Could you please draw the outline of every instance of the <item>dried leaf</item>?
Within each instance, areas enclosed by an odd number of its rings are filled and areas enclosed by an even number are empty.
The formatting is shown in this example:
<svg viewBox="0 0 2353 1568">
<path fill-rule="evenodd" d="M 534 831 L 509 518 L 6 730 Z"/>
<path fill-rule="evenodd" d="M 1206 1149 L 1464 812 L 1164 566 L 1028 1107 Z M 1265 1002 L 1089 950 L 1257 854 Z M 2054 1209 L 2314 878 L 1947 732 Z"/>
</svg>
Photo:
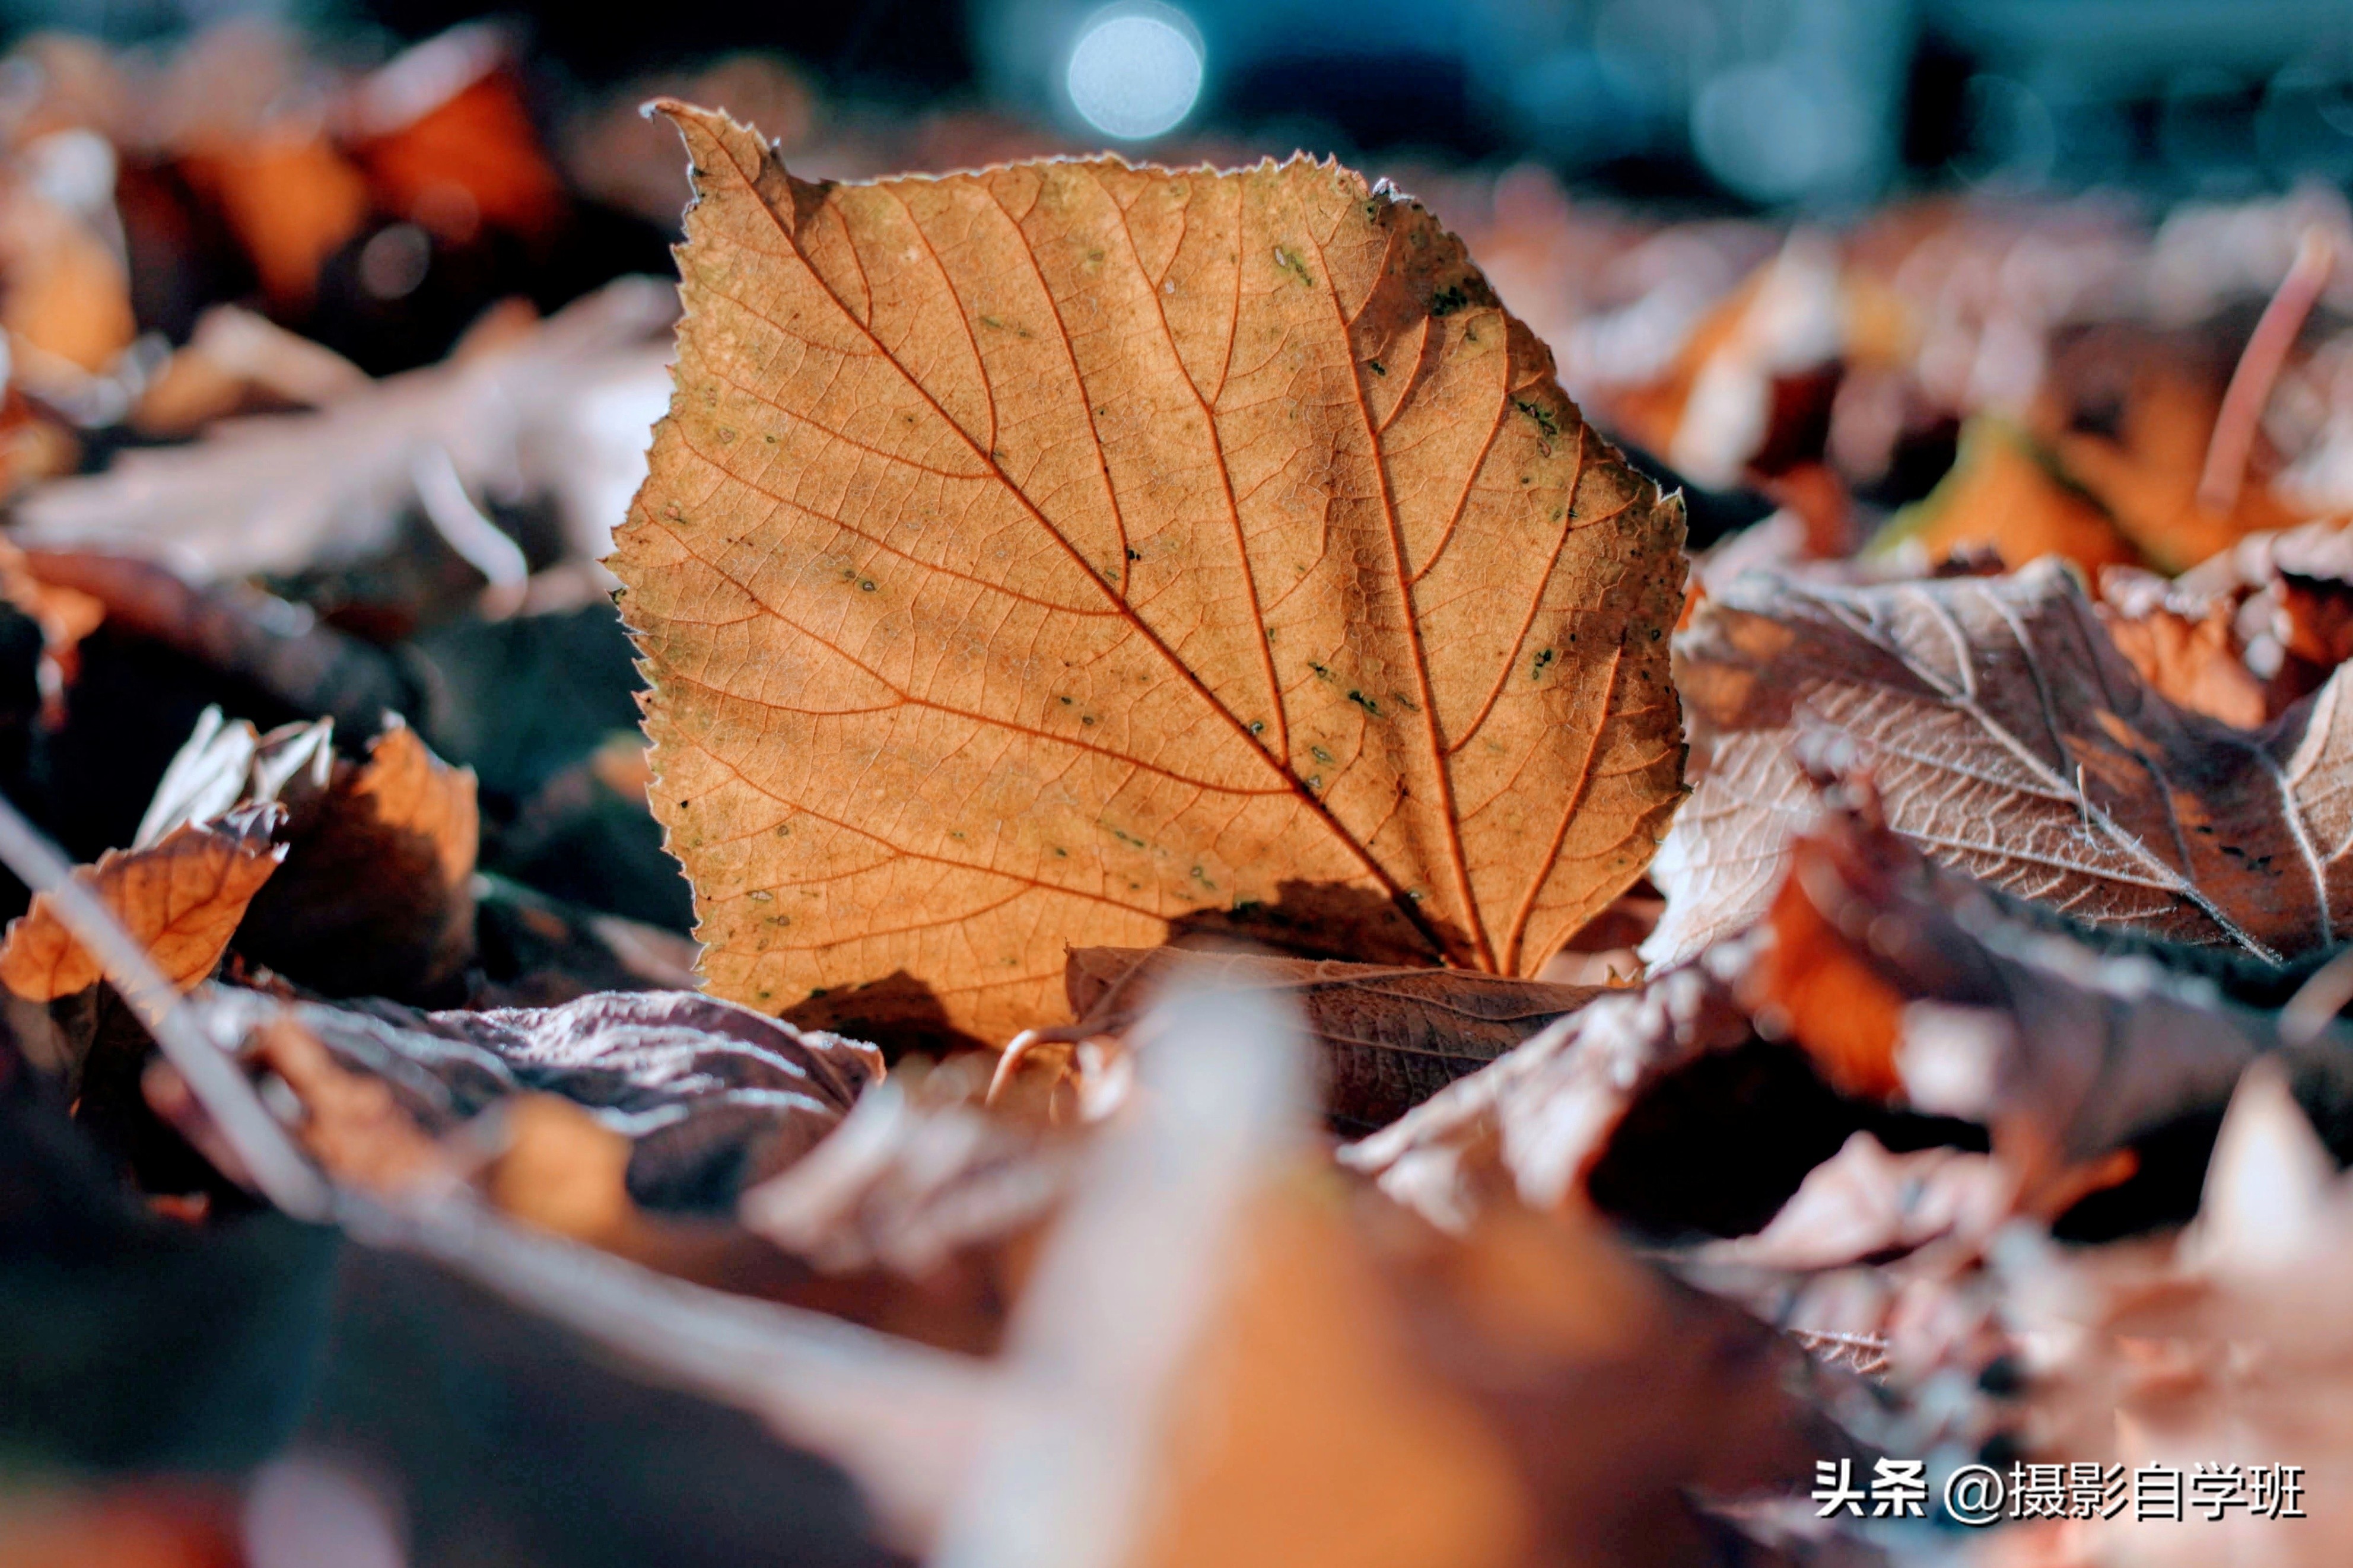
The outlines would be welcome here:
<svg viewBox="0 0 2353 1568">
<path fill-rule="evenodd" d="M 1187 1372 L 1161 1479 L 1163 1530 L 1137 1560 L 1153 1564 L 1561 1563 L 1717 1563 L 1690 1494 L 1733 1495 L 1795 1474 L 1820 1439 L 1784 1388 L 1792 1356 L 1760 1323 L 1655 1277 L 1589 1213 L 1538 1216 L 1502 1205 L 1463 1237 L 1442 1237 L 1365 1204 L 1354 1213 L 1303 1185 L 1270 1194 L 1235 1240 L 1237 1283 Z"/>
<path fill-rule="evenodd" d="M 420 223 L 447 243 L 470 244 L 485 225 L 534 240 L 543 238 L 564 214 L 565 197 L 560 179 L 547 160 L 524 104 L 507 36 L 492 23 L 457 26 L 412 47 L 363 81 L 354 91 L 351 116 L 355 152 L 384 208 Z"/>
<path fill-rule="evenodd" d="M 341 355 L 237 305 L 217 305 L 200 316 L 187 343 L 174 352 L 142 389 L 130 419 L 140 434 L 157 437 L 188 436 L 222 416 L 300 406 L 323 406 L 369 386 L 367 375 Z"/>
<path fill-rule="evenodd" d="M 335 757 L 332 721 L 290 724 L 261 736 L 246 721 L 228 722 L 216 707 L 206 710 L 157 787 L 133 845 L 147 845 L 179 825 L 207 820 L 235 806 L 275 802 L 288 809 L 279 837 L 289 848 L 285 868 L 254 901 L 237 934 L 238 951 L 317 991 L 335 995 L 377 994 L 420 1001 L 449 990 L 476 951 L 473 879 L 480 831 L 474 774 L 442 763 L 396 714 L 387 714 L 364 764 Z"/>
<path fill-rule="evenodd" d="M 1746 1265 L 1788 1270 L 1824 1269 L 1894 1251 L 1907 1251 L 1957 1231 L 1980 1241 L 2010 1215 L 2016 1188 L 2013 1177 L 1989 1156 L 1941 1147 L 1893 1155 L 1869 1131 L 1857 1131 L 1833 1158 L 1816 1167 L 1765 1229 L 1752 1236 L 1714 1242 L 1696 1249 L 1692 1258 L 1702 1265 Z"/>
<path fill-rule="evenodd" d="M 1282 1192 L 1261 1204 L 1226 1265 L 1241 1276 L 1186 1373 L 1156 1486 L 1164 1525 L 1136 1558 L 1152 1568 L 1197 1563 L 1338 1565 L 1384 1560 L 1496 1568 L 1528 1560 L 1539 1523 L 1501 1434 L 1414 1353 L 1410 1325 L 1373 1255 L 1329 1205 Z"/>
<path fill-rule="evenodd" d="M 2189 1527 L 2137 1519 L 2131 1510 L 2055 1540 L 2025 1532 L 1987 1542 L 1986 1568 L 2028 1568 L 2038 1562 L 2145 1563 L 2183 1568 L 2215 1561 L 2215 1552 L 2309 1568 L 2340 1562 L 2353 1535 L 2346 1488 L 2353 1474 L 2353 1432 L 2337 1413 L 2348 1347 L 2340 1310 L 2353 1194 L 2275 1073 L 2250 1071 L 2225 1118 L 2197 1221 L 2175 1244 L 2081 1252 L 2027 1245 L 1995 1254 L 2004 1313 L 2015 1325 L 2028 1377 L 2016 1415 L 2017 1445 L 2028 1458 L 2179 1467 L 2297 1465 L 2302 1519 L 2263 1519 L 2244 1508 L 2215 1523 L 2193 1506 Z"/>
<path fill-rule="evenodd" d="M 137 329 L 119 235 L 110 244 L 115 163 L 111 150 L 88 132 L 64 132 L 34 145 L 0 193 L 0 267 L 7 280 L 0 318 L 18 363 L 12 375 L 37 384 L 106 372 L 132 341 Z M 99 183 L 67 178 L 66 169 L 102 173 Z"/>
<path fill-rule="evenodd" d="M 248 721 L 227 721 L 217 705 L 207 706 L 158 783 L 132 840 L 132 848 L 148 847 L 179 826 L 207 822 L 239 805 L 283 803 L 290 789 L 297 798 L 314 795 L 327 786 L 334 764 L 332 721 L 291 722 L 263 735 Z"/>
<path fill-rule="evenodd" d="M 1966 426 L 1953 466 L 1929 496 L 1901 512 L 1872 546 L 1877 552 L 1901 542 L 1917 545 L 1934 562 L 1973 550 L 1990 549 L 2013 568 L 2054 553 L 2093 572 L 2105 565 L 2137 564 L 2140 555 L 2094 500 L 2061 475 L 2053 459 L 2015 426 L 1983 417 Z"/>
<path fill-rule="evenodd" d="M 936 1280 L 959 1255 L 1033 1234 L 1059 1209 L 1077 1176 L 1077 1145 L 947 1094 L 933 1080 L 954 1075 L 954 1067 L 942 1067 L 911 1086 L 896 1075 L 864 1092 L 837 1131 L 770 1180 L 745 1194 L 738 1212 L 746 1226 L 821 1269 L 838 1274 L 881 1267 L 906 1278 Z"/>
<path fill-rule="evenodd" d="M 1198 952 L 1171 948 L 1143 950 L 1080 948 L 1069 953 L 1065 994 L 1078 1030 L 1116 1034 L 1130 1026 L 1164 985 L 1180 983 L 1272 991 L 1295 1000 L 1322 1057 L 1325 1110 L 1341 1126 L 1366 1130 L 1386 1124 L 1450 1083 L 1510 1050 L 1551 1022 L 1604 994 L 1599 987 L 1553 984 L 1448 970 L 1404 969 L 1248 954 Z"/>
<path fill-rule="evenodd" d="M 209 144 L 185 153 L 180 164 L 190 184 L 216 205 L 248 253 L 272 304 L 283 310 L 301 310 L 311 303 L 322 264 L 359 232 L 371 207 L 365 179 L 318 129 L 297 119 L 261 130 L 248 139 Z"/>
<path fill-rule="evenodd" d="M 336 1184 L 384 1194 L 445 1185 L 455 1179 L 451 1160 L 406 1111 L 383 1079 L 343 1068 L 316 1038 L 290 1020 L 280 1016 L 264 1020 L 251 1034 L 248 1050 L 254 1063 L 277 1075 L 300 1102 L 302 1112 L 297 1132 L 305 1148 Z"/>
<path fill-rule="evenodd" d="M 1820 231 L 1799 229 L 1779 250 L 1697 321 L 1658 381 L 1609 394 L 1605 418 L 1699 484 L 1721 490 L 1819 458 L 1836 373 L 1823 374 L 1838 359 L 1847 331 L 1836 247 Z"/>
<path fill-rule="evenodd" d="M 263 573 L 287 574 L 351 563 L 384 551 L 409 508 L 423 504 L 438 527 L 463 532 L 452 500 L 554 495 L 576 553 L 601 554 L 620 495 L 636 483 L 643 426 L 618 435 L 626 453 L 599 455 L 600 417 L 635 384 L 659 387 L 661 354 L 645 340 L 670 320 L 674 306 L 650 279 L 627 278 L 585 297 L 530 332 L 452 362 L 387 378 L 316 412 L 220 422 L 195 445 L 126 452 L 105 473 L 57 482 L 26 498 L 17 514 L 19 542 L 37 548 L 100 547 L 163 561 L 193 584 L 216 584 Z M 457 481 L 434 487 L 427 464 Z"/>
<path fill-rule="evenodd" d="M 278 868 L 287 851 L 272 838 L 281 814 L 273 806 L 233 814 L 212 824 L 182 826 L 145 848 L 109 851 L 96 864 L 75 872 L 143 945 L 164 974 L 185 990 L 212 973 L 252 899 Z M 82 991 L 102 977 L 100 963 L 68 931 L 42 894 L 0 939 L 0 982 L 26 1000 L 45 1002 Z"/>
<path fill-rule="evenodd" d="M 44 723 L 53 728 L 64 722 L 65 692 L 79 671 L 79 644 L 103 623 L 107 610 L 101 600 L 69 586 L 46 582 L 31 567 L 24 552 L 11 545 L 0 549 L 0 597 L 38 625 L 43 647 L 36 677 L 42 697 Z"/>
<path fill-rule="evenodd" d="M 1651 871 L 1670 906 L 1643 955 L 1669 963 L 1757 921 L 1778 881 L 1789 840 L 1812 811 L 1812 791 L 1795 751 L 1803 736 L 1847 745 L 1874 774 L 1890 825 L 1942 864 L 2090 924 L 2134 929 L 2183 943 L 2228 945 L 2271 962 L 2338 941 L 2353 904 L 2353 793 L 2346 788 L 2353 727 L 2335 683 L 2263 732 L 2251 735 L 2179 709 L 2146 686 L 2105 632 L 2073 577 L 2047 562 L 2004 579 L 1961 579 L 1849 589 L 1760 575 L 1728 585 L 1700 610 L 1680 648 L 1683 693 L 1709 745 L 1708 768 Z"/>
<path fill-rule="evenodd" d="M 1335 167 L 1300 162 L 1219 175 L 1065 162 L 859 187 L 801 183 L 725 117 L 675 105 L 702 191 L 690 214 L 678 394 L 615 561 L 654 685 L 655 808 L 696 885 L 712 988 L 778 1009 L 816 990 L 904 973 L 950 1026 L 997 1037 L 1049 1016 L 1065 943 L 1153 945 L 1187 915 L 1259 904 L 1357 954 L 1526 974 L 1638 875 L 1677 795 L 1676 710 L 1660 656 L 1681 595 L 1680 515 L 1592 436 L 1551 380 L 1549 361 L 1426 212 Z"/>
<path fill-rule="evenodd" d="M 338 763 L 322 788 L 306 789 L 300 775 L 281 795 L 292 811 L 285 835 L 291 847 L 282 876 L 255 901 L 237 940 L 240 952 L 332 995 L 427 996 L 456 978 L 475 952 L 473 877 L 480 833 L 474 773 L 442 763 L 396 715 L 388 715 L 385 730 L 371 744 L 366 763 Z"/>
<path fill-rule="evenodd" d="M 2234 605 L 2220 596 L 2200 603 L 2185 595 L 2168 595 L 2162 578 L 2113 568 L 2102 572 L 2100 616 L 2114 643 L 2150 688 L 2186 710 L 2201 713 L 2240 729 L 2259 729 L 2269 715 L 2263 687 L 2247 666 L 2234 632 Z"/>
<path fill-rule="evenodd" d="M 2001 920 L 1970 884 L 1934 869 L 1911 845 L 1876 821 L 1866 807 L 1831 813 L 1791 847 L 1789 871 L 1770 909 L 1759 950 L 1736 986 L 1763 1029 L 1796 1040 L 1833 1085 L 1860 1097 L 1887 1100 L 1987 1126 L 2028 1202 L 2053 1215 L 2092 1186 L 2126 1173 L 2103 1167 L 2104 1158 L 2170 1121 L 2221 1104 L 2243 1065 L 2279 1042 L 2274 1016 L 2230 1006 L 2195 982 L 2173 981 L 2143 958 L 2107 958 L 2066 937 Z"/>
<path fill-rule="evenodd" d="M 2218 602 L 2236 607 L 2233 629 L 2249 669 L 2262 673 L 2267 707 L 2274 714 L 2317 689 L 2353 651 L 2353 536 L 2341 520 L 2328 520 L 2277 531 L 2251 534 L 2179 579 L 2172 596 L 2185 600 Z"/>
<path fill-rule="evenodd" d="M 485 1173 L 486 1196 L 501 1212 L 539 1228 L 614 1250 L 631 1251 L 632 1233 L 647 1224 L 629 1196 L 627 1179 L 633 1151 L 629 1138 L 573 1102 L 553 1095 L 525 1092 L 500 1103 L 502 1148 Z"/>
<path fill-rule="evenodd" d="M 1956 1123 L 1920 1123 L 1920 1113 L 1989 1128 L 2003 1183 L 2002 1215 L 2020 1208 L 2049 1217 L 2132 1173 L 2129 1147 L 2185 1118 L 2219 1109 L 2244 1064 L 2282 1046 L 2276 1016 L 2223 1004 L 2202 981 L 2170 978 L 2144 958 L 2105 956 L 2059 934 L 2000 915 L 1979 889 L 1933 867 L 1904 840 L 1857 812 L 1829 811 L 1797 843 L 1765 922 L 1632 994 L 1604 996 L 1341 1155 L 1431 1219 L 1458 1228 L 1482 1209 L 1481 1184 L 1499 1173 L 1532 1206 L 1558 1207 L 1590 1186 L 1663 1228 L 1703 1228 L 1683 1178 L 1627 1144 L 1641 1120 L 1646 1137 L 1681 1138 L 1702 1194 L 1736 1173 L 1692 1133 L 1700 1103 L 1667 1098 L 1704 1067 L 1788 1041 L 1849 1098 L 1828 1107 L 1774 1106 L 1755 1077 L 1725 1070 L 1736 1118 L 1779 1120 L 1768 1147 L 1794 1153 L 1819 1135 L 1818 1109 L 1845 1117 L 1845 1126 L 1807 1159 L 1822 1161 L 1857 1129 L 1892 1148 L 1894 1131 L 1951 1138 Z M 1906 1115 L 1873 1126 L 1870 1100 Z"/>
<path fill-rule="evenodd" d="M 2067 431 L 2055 437 L 2058 454 L 2071 478 L 2096 495 L 2127 537 L 2161 570 L 2180 571 L 2229 548 L 2242 534 L 2287 524 L 2294 519 L 2261 483 L 2241 486 L 2227 509 L 2208 505 L 2199 495 L 2201 468 L 2219 411 L 2216 396 L 2177 366 L 2158 368 L 2138 377 L 2123 403 L 2117 441 L 2092 434 Z"/>
<path fill-rule="evenodd" d="M 601 993 L 556 1008 L 419 1013 L 385 1002 L 358 1010 L 301 1003 L 291 1007 L 293 1020 L 322 1044 L 341 1068 L 382 1081 L 416 1124 L 437 1138 L 501 1101 L 525 1091 L 554 1095 L 581 1105 L 631 1139 L 628 1189 L 634 1201 L 651 1209 L 731 1209 L 740 1190 L 791 1164 L 835 1127 L 882 1066 L 871 1046 L 795 1027 L 712 998 L 680 993 Z M 269 1004 L 225 989 L 221 1005 L 251 1009 L 257 1023 Z"/>
<path fill-rule="evenodd" d="M 1388 1127 L 1339 1151 L 1341 1163 L 1377 1179 L 1391 1196 L 1446 1229 L 1464 1230 L 1486 1205 L 1485 1194 L 1499 1173 L 1528 1207 L 1549 1210 L 1572 1202 L 1632 1103 L 1660 1079 L 1704 1053 L 1729 1049 L 1753 1037 L 1752 1027 L 1724 983 L 1697 965 L 1673 971 L 1639 992 L 1609 994 L 1556 1023 L 1485 1068 L 1440 1091 Z"/>
</svg>

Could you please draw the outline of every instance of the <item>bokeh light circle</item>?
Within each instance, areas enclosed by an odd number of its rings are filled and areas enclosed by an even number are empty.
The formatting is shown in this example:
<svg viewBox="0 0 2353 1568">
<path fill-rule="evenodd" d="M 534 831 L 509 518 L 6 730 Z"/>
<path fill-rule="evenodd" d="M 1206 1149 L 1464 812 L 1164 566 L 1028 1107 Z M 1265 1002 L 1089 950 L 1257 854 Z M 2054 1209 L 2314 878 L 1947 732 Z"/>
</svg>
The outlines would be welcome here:
<svg viewBox="0 0 2353 1568">
<path fill-rule="evenodd" d="M 1181 122 L 1198 100 L 1205 76 L 1204 55 L 1197 35 L 1182 14 L 1164 5 L 1124 4 L 1096 13 L 1081 30 L 1067 67 L 1067 86 L 1073 107 L 1092 127 L 1117 140 L 1134 141 L 1159 136 Z"/>
</svg>

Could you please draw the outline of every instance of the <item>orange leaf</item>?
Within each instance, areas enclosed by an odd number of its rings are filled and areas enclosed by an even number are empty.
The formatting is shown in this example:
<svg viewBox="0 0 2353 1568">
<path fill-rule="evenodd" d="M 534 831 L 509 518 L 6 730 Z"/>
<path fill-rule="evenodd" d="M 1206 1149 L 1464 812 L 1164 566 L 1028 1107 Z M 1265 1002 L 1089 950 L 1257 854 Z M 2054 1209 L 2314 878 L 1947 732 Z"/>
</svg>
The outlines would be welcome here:
<svg viewBox="0 0 2353 1568">
<path fill-rule="evenodd" d="M 2197 620 L 2163 604 L 2152 604 L 2131 615 L 2104 603 L 2100 614 L 2117 648 L 2152 688 L 2177 704 L 2242 729 L 2259 729 L 2268 717 L 2263 685 L 2248 668 L 2232 637 L 2232 607 L 2219 600 Z"/>
<path fill-rule="evenodd" d="M 2057 455 L 2071 478 L 2096 496 L 2126 537 L 2159 569 L 2175 573 L 2210 558 L 2249 532 L 2286 526 L 2295 520 L 2261 482 L 2244 484 L 2227 510 L 2207 504 L 2198 496 L 2201 467 L 2216 418 L 2217 400 L 2202 383 L 2177 370 L 2156 369 L 2137 377 L 2122 410 L 2117 439 L 2064 430 L 2053 437 Z"/>
<path fill-rule="evenodd" d="M 278 868 L 286 848 L 272 842 L 272 829 L 281 814 L 272 808 L 232 814 L 213 823 L 182 826 L 146 848 L 108 851 L 96 864 L 75 872 L 146 949 L 167 978 L 185 991 L 212 973 L 252 898 Z M 101 966 L 69 932 L 45 893 L 0 936 L 0 984 L 28 1001 L 46 1002 L 81 991 L 101 978 Z"/>
<path fill-rule="evenodd" d="M 521 97 L 521 85 L 510 65 L 505 39 L 493 27 L 456 27 L 411 49 L 369 79 L 355 94 L 356 153 L 386 209 L 411 217 L 448 243 L 469 243 L 483 224 L 535 239 L 545 234 L 563 215 L 562 180 L 549 163 Z"/>
<path fill-rule="evenodd" d="M 307 307 L 313 295 L 322 264 L 359 232 L 371 205 L 364 179 L 322 135 L 304 131 L 267 132 L 249 141 L 210 147 L 187 154 L 184 165 L 190 183 L 214 201 L 250 257 L 270 302 L 281 308 Z"/>
<path fill-rule="evenodd" d="M 1835 849 L 1815 839 L 1802 838 L 1792 845 L 1790 871 L 1777 893 L 1765 922 L 1773 935 L 1745 978 L 1742 992 L 1762 1025 L 1798 1042 L 1830 1085 L 1846 1094 L 1883 1100 L 1894 1098 L 1903 1089 L 1894 1058 L 1906 999 L 1883 977 L 1821 906 L 1821 892 L 1844 904 L 1835 868 L 1828 862 Z"/>
<path fill-rule="evenodd" d="M 1641 871 L 1679 793 L 1681 742 L 1665 642 L 1682 597 L 1681 513 L 1588 431 L 1538 345 L 1426 211 L 1328 163 L 1167 173 L 1103 158 L 850 186 L 796 181 L 749 129 L 673 102 L 702 193 L 688 219 L 678 392 L 613 562 L 649 674 L 657 811 L 696 887 L 712 990 L 778 1009 L 818 988 L 907 974 L 950 1026 L 998 1037 L 1053 1012 L 1066 944 L 1151 946 L 1184 918 L 1258 906 L 1353 957 L 1528 974 Z"/>
<path fill-rule="evenodd" d="M 2047 554 L 2058 554 L 2090 573 L 2106 565 L 2137 564 L 2139 554 L 2095 500 L 2060 475 L 2053 461 L 2016 427 L 1990 418 L 1978 418 L 1965 427 L 1954 466 L 1928 497 L 1902 511 L 1882 540 L 1916 542 L 1935 562 L 1974 547 L 1990 547 L 2013 569 Z"/>
</svg>

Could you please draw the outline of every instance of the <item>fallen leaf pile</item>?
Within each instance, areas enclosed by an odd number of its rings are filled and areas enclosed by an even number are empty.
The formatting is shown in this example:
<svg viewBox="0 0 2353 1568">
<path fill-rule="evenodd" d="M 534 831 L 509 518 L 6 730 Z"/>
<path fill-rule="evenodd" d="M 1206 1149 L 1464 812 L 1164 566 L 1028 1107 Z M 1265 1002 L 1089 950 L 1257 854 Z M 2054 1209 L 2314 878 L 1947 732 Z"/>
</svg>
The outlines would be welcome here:
<svg viewBox="0 0 2353 1568">
<path fill-rule="evenodd" d="M 378 59 L 244 24 L 151 53 L 38 36 L 0 69 L 0 859 L 23 884 L 0 945 L 1 1563 L 837 1563 L 1922 1567 L 2344 1562 L 2353 1542 L 2345 1300 L 2353 1148 L 2353 216 L 2327 191 L 2137 216 L 2113 203 L 1909 199 L 1830 227 L 1663 218 L 1566 196 L 1546 174 L 1262 159 L 1218 143 L 1137 165 L 981 115 L 881 113 L 759 56 L 686 64 L 607 96 L 550 87 L 505 31 L 472 25 Z M 2000 1483 L 1999 1518 L 1962 1519 L 1949 1479 Z M 2182 1521 L 2118 1499 L 2178 1471 Z M 1918 1462 L 1917 1513 L 1873 1489 Z"/>
</svg>

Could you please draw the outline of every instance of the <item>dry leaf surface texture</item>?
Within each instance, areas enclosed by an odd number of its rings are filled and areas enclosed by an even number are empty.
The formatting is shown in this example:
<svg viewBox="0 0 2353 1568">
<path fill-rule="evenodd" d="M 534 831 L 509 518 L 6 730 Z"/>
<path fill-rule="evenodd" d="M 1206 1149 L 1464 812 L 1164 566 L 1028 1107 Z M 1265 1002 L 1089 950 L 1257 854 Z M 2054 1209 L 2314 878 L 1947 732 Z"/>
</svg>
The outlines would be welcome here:
<svg viewBox="0 0 2353 1568">
<path fill-rule="evenodd" d="M 651 679 L 657 810 L 696 888 L 711 990 L 774 1011 L 839 984 L 910 975 L 955 1028 L 997 1037 L 1057 1013 L 1065 945 L 1152 946 L 1187 917 L 1263 909 L 1356 956 L 1526 974 L 1641 870 L 1679 795 L 1681 740 L 1665 639 L 1682 596 L 1681 512 L 1586 429 L 1540 342 L 1502 310 L 1459 244 L 1421 208 L 1327 163 L 1166 172 L 1104 158 L 847 186 L 794 179 L 750 129 L 672 102 L 694 166 L 676 395 L 612 563 Z"/>
<path fill-rule="evenodd" d="M 2178 942 L 2232 947 L 2270 962 L 2339 941 L 2353 902 L 2353 744 L 2337 679 L 2262 731 L 2249 732 L 2179 708 L 2148 687 L 2113 642 L 2073 576 L 2048 559 L 2014 575 L 1843 588 L 1761 574 L 1736 582 L 1704 606 L 1682 643 L 1682 690 L 1709 752 L 1705 771 L 1652 873 L 1669 895 L 1669 911 L 1644 952 L 1654 963 L 1681 958 L 1758 918 L 1813 803 L 1799 742 L 1836 738 L 1873 771 L 1892 826 L 1947 867 L 2085 922 L 2138 930 Z"/>
</svg>

